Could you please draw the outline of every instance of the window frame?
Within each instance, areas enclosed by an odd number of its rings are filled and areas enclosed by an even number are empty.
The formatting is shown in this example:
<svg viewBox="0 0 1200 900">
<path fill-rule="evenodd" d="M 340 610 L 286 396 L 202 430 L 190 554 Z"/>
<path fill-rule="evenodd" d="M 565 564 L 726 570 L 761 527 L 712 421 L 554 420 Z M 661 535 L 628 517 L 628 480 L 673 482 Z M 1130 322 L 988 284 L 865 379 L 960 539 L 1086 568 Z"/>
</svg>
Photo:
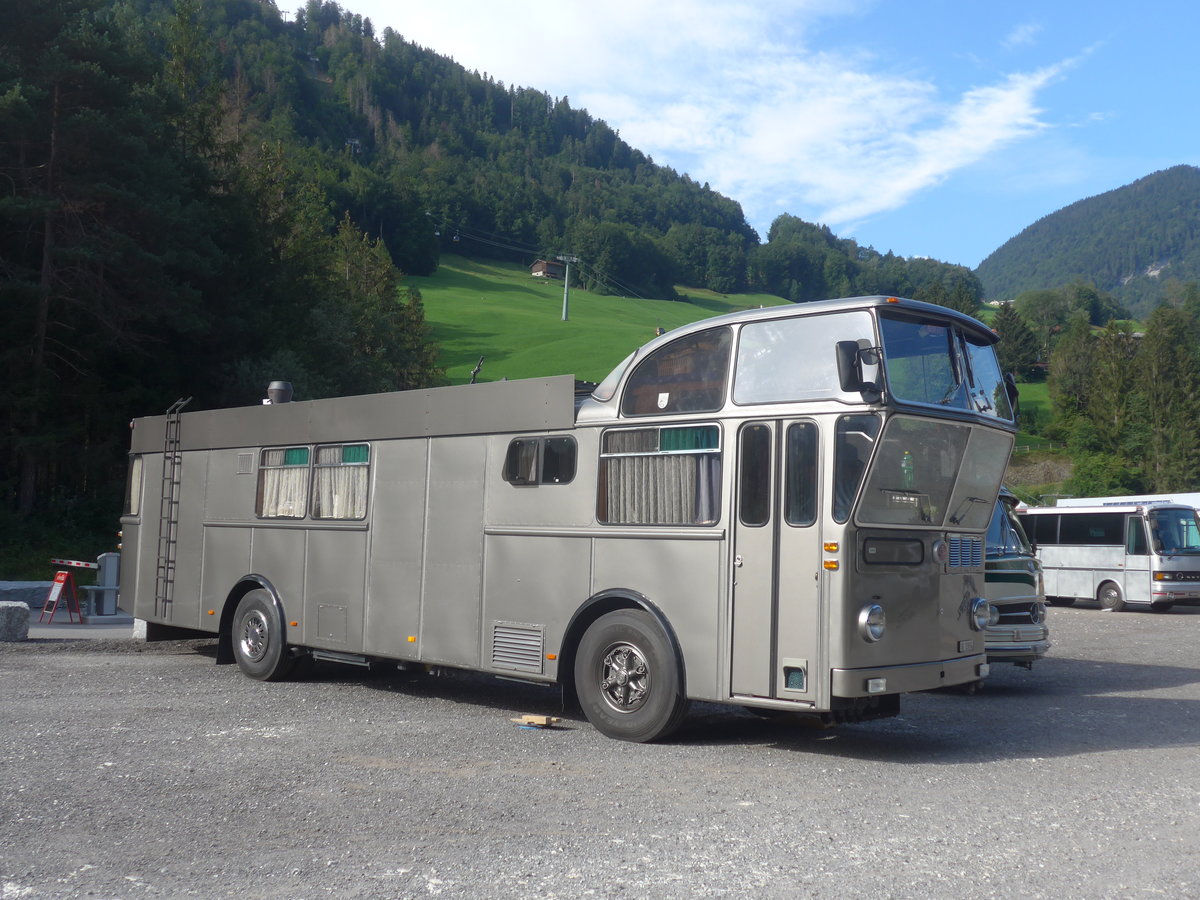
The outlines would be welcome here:
<svg viewBox="0 0 1200 900">
<path fill-rule="evenodd" d="M 536 487 L 542 485 L 565 485 L 573 482 L 578 472 L 578 445 L 574 436 L 568 434 L 513 438 L 509 443 L 504 459 L 501 472 L 502 479 L 515 487 Z M 547 479 L 546 457 L 548 446 L 555 443 L 560 443 L 569 446 L 569 477 L 551 479 Z M 512 465 L 515 450 L 530 444 L 534 445 L 533 478 L 522 476 Z"/>
<path fill-rule="evenodd" d="M 310 444 L 261 447 L 258 454 L 258 474 L 256 480 L 256 490 L 255 513 L 257 518 L 273 520 L 302 520 L 308 517 L 312 479 L 312 461 L 313 453 Z M 266 496 L 268 473 L 290 471 L 298 472 L 303 470 L 303 489 L 294 493 L 303 501 L 298 515 L 267 513 Z M 287 463 L 288 453 L 303 450 L 305 455 L 303 463 Z M 281 451 L 283 456 L 281 463 L 267 463 L 267 455 Z"/>
<path fill-rule="evenodd" d="M 732 367 L 734 344 L 732 329 L 727 324 L 687 334 L 656 349 L 636 364 L 621 389 L 620 410 L 622 417 L 635 418 L 646 416 L 711 414 L 720 411 L 725 405 Z M 668 375 L 660 370 L 663 364 L 682 366 L 682 360 L 688 359 L 687 344 L 692 344 L 691 357 L 701 361 L 700 382 L 704 387 L 678 391 L 653 389 L 681 385 L 687 382 L 665 380 L 672 377 L 698 374 L 682 371 Z M 705 339 L 721 343 L 720 354 L 709 352 L 707 362 L 697 346 Z M 715 391 L 715 400 L 701 405 L 692 404 Z M 654 408 L 649 408 L 644 400 L 652 395 L 656 397 Z M 670 359 L 677 354 L 679 359 Z"/>
<path fill-rule="evenodd" d="M 369 507 L 370 485 L 371 445 L 365 440 L 315 444 L 311 456 L 312 473 L 310 477 L 309 517 L 316 521 L 361 521 L 366 519 Z M 355 472 L 362 471 L 361 498 L 361 513 L 354 515 L 323 514 L 320 510 L 320 491 L 322 487 L 322 473 L 329 473 L 329 477 L 336 478 L 335 472 L 348 470 Z M 341 459 L 335 462 L 321 462 L 321 450 L 340 449 Z M 366 450 L 366 460 L 346 460 L 346 451 L 353 448 L 362 448 Z M 354 474 L 355 479 L 360 477 Z"/>
<path fill-rule="evenodd" d="M 631 527 L 713 527 L 721 521 L 724 438 L 720 424 L 710 421 L 658 424 L 604 429 L 600 436 L 596 502 L 596 517 L 599 524 L 606 526 Z M 640 474 L 628 475 L 631 480 L 642 478 L 659 486 L 659 480 L 689 474 L 683 464 L 666 462 L 681 457 L 696 459 L 694 492 L 691 497 L 693 512 L 687 519 L 673 517 L 663 521 L 646 521 L 658 517 L 651 515 L 634 521 L 631 517 L 610 519 L 610 509 L 615 501 L 610 497 L 613 483 L 626 475 L 613 476 L 623 464 L 617 461 L 634 459 L 663 460 Z M 716 436 L 712 446 L 663 448 L 663 435 L 687 430 L 700 431 Z M 634 449 L 606 449 L 615 434 L 650 436 L 654 432 L 654 450 L 647 446 Z M 651 505 L 668 506 L 671 500 L 664 502 L 657 491 Z M 680 471 L 673 473 L 667 470 L 671 465 Z M 705 518 L 704 511 L 712 514 Z M 703 459 L 713 460 L 702 464 Z"/>
</svg>

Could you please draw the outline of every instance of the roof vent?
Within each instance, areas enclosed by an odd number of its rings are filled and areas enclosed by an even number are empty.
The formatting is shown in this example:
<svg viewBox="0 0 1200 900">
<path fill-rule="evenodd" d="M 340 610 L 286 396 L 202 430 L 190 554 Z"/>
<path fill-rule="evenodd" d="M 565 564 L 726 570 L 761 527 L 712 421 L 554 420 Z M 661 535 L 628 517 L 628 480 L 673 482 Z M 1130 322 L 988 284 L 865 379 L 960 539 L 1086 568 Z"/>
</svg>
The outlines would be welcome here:
<svg viewBox="0 0 1200 900">
<path fill-rule="evenodd" d="M 264 400 L 264 405 L 273 405 L 291 402 L 293 395 L 293 387 L 291 383 L 283 381 L 274 381 L 269 384 L 267 391 L 267 399 Z"/>
</svg>

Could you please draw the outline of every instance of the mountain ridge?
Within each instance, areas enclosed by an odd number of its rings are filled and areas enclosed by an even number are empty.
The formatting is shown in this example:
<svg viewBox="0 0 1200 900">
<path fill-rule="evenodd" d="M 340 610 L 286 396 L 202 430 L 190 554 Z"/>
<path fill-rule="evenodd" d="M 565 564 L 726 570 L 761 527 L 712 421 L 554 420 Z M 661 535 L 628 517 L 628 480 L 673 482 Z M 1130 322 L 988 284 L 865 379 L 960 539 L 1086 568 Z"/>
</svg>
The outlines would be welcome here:
<svg viewBox="0 0 1200 900">
<path fill-rule="evenodd" d="M 1080 200 L 1037 220 L 991 253 L 975 270 L 987 299 L 1013 299 L 1024 291 L 1057 287 L 1076 281 L 1085 281 L 1110 294 L 1140 319 L 1170 296 L 1173 282 L 1200 281 L 1200 167 L 1183 164 L 1154 172 L 1121 187 Z"/>
</svg>

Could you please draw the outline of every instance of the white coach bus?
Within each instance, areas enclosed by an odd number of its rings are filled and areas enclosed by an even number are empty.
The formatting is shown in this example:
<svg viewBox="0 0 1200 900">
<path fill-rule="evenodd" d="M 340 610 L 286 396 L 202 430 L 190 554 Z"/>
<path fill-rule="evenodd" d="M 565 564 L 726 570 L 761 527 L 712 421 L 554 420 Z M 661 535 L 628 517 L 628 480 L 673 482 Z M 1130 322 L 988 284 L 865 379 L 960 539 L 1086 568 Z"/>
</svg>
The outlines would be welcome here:
<svg viewBox="0 0 1200 900">
<path fill-rule="evenodd" d="M 991 331 L 967 315 L 907 299 L 865 297 L 735 313 L 676 329 L 632 353 L 589 395 L 577 397 L 571 376 L 184 413 L 136 419 L 133 428 L 121 590 L 151 639 L 205 632 L 219 635 L 218 656 L 258 679 L 279 679 L 302 654 L 346 662 L 455 667 L 564 686 L 601 732 L 642 742 L 666 735 L 681 722 L 690 699 L 809 713 L 833 722 L 895 714 L 899 694 L 971 682 L 985 675 L 984 536 L 1013 441 L 1012 388 L 997 368 Z"/>
<path fill-rule="evenodd" d="M 1200 604 L 1200 525 L 1195 507 L 1163 503 L 1113 503 L 1109 505 L 1064 506 L 1019 509 L 1018 514 L 1042 564 L 1047 600 L 1053 605 L 1070 605 L 1078 599 L 1096 600 L 1104 610 L 1119 611 L 1131 605 L 1165 612 L 1177 604 Z"/>
</svg>

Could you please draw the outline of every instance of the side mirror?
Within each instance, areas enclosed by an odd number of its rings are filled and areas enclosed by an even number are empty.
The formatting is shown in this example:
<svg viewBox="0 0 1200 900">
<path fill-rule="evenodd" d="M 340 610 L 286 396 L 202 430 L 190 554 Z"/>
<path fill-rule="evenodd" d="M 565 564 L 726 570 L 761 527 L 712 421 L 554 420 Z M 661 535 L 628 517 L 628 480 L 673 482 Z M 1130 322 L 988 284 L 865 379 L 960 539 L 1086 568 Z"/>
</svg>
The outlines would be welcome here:
<svg viewBox="0 0 1200 900">
<path fill-rule="evenodd" d="M 881 359 L 878 348 L 870 346 L 864 338 L 857 341 L 838 341 L 835 346 L 839 383 L 842 390 L 847 393 L 856 392 L 875 395 L 879 394 L 878 377 L 878 369 Z M 868 373 L 864 370 L 868 367 L 873 370 Z"/>
</svg>

